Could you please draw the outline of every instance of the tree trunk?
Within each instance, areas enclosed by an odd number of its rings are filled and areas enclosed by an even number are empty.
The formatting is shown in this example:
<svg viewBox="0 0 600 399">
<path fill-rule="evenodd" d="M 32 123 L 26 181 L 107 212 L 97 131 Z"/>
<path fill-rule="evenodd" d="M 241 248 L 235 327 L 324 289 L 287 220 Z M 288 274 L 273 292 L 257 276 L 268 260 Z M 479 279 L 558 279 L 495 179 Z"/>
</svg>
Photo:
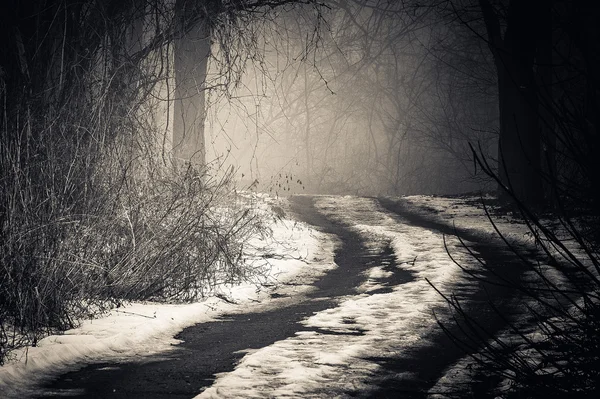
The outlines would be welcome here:
<svg viewBox="0 0 600 399">
<path fill-rule="evenodd" d="M 310 144 L 311 132 L 310 125 L 312 121 L 311 118 L 311 111 L 309 101 L 309 89 L 308 78 L 309 80 L 308 72 L 308 68 L 306 64 L 304 64 L 304 96 L 305 118 L 305 138 L 304 136 L 305 146 L 306 177 L 305 178 L 307 182 L 311 181 L 312 166 L 311 163 L 311 153 Z"/>
<path fill-rule="evenodd" d="M 175 15 L 177 26 L 177 32 L 174 43 L 175 97 L 174 104 L 173 135 L 173 151 L 176 163 L 190 164 L 200 166 L 205 164 L 205 150 L 204 127 L 206 114 L 205 105 L 205 90 L 208 60 L 211 49 L 211 31 L 207 13 L 205 8 L 201 10 L 202 5 L 192 0 L 177 0 L 176 4 Z"/>
<path fill-rule="evenodd" d="M 541 8 L 539 16 L 540 26 L 538 33 L 536 60 L 536 85 L 538 97 L 538 113 L 540 117 L 540 130 L 542 147 L 541 152 L 541 164 L 543 175 L 543 191 L 548 204 L 553 208 L 557 207 L 558 194 L 557 189 L 558 178 L 556 162 L 556 153 L 557 139 L 555 130 L 557 125 L 553 114 L 554 108 L 553 99 L 555 95 L 554 66 L 559 64 L 560 60 L 555 55 L 553 50 L 556 45 L 557 34 L 553 30 L 552 11 L 550 6 Z"/>
<path fill-rule="evenodd" d="M 539 204 L 543 199 L 541 159 L 541 142 L 539 106 L 534 68 L 539 24 L 536 20 L 536 13 L 545 1 L 529 2 L 512 1 L 509 8 L 505 32 L 503 38 L 497 15 L 487 0 L 479 0 L 488 32 L 489 46 L 493 54 L 497 68 L 500 118 L 500 134 L 498 146 L 498 174 L 502 185 L 499 189 L 501 197 L 508 198 L 505 187 L 509 188 L 510 193 L 523 202 L 532 205 Z"/>
<path fill-rule="evenodd" d="M 530 204 L 538 203 L 543 199 L 542 180 L 540 165 L 540 136 L 537 111 L 535 107 L 537 100 L 534 87 L 524 85 L 523 79 L 518 78 L 521 73 L 514 71 L 523 66 L 513 65 L 512 67 L 498 66 L 498 73 L 500 114 L 500 134 L 498 146 L 499 162 L 499 176 L 502 183 L 520 200 Z M 506 194 L 503 188 L 501 194 Z"/>
</svg>

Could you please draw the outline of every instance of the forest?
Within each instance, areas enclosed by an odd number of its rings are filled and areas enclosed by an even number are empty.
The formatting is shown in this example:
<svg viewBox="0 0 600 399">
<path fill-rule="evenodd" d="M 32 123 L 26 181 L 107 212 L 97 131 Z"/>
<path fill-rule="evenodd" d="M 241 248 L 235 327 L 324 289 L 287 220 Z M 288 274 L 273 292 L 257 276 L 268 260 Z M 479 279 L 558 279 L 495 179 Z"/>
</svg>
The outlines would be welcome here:
<svg viewBox="0 0 600 399">
<path fill-rule="evenodd" d="M 385 198 L 419 194 L 454 196 L 468 194 L 492 197 L 501 215 L 511 214 L 524 222 L 541 255 L 570 281 L 569 289 L 544 279 L 545 288 L 516 287 L 537 304 L 531 309 L 547 338 L 536 350 L 555 368 L 542 377 L 520 352 L 491 346 L 479 361 L 491 372 L 507 373 L 528 397 L 574 394 L 592 397 L 600 382 L 599 240 L 600 174 L 600 8 L 593 0 L 5 0 L 0 7 L 0 257 L 0 365 L 13 349 L 35 344 L 48 334 L 69 329 L 130 301 L 192 302 L 211 295 L 218 284 L 244 281 L 266 273 L 265 268 L 244 266 L 242 252 L 249 239 L 270 235 L 266 220 L 244 193 L 348 195 Z M 464 317 L 478 343 L 490 338 L 468 319 L 456 298 L 445 297 L 459 319 Z M 539 265 L 505 240 L 505 247 L 534 272 Z M 489 213 L 491 226 L 498 214 Z"/>
</svg>

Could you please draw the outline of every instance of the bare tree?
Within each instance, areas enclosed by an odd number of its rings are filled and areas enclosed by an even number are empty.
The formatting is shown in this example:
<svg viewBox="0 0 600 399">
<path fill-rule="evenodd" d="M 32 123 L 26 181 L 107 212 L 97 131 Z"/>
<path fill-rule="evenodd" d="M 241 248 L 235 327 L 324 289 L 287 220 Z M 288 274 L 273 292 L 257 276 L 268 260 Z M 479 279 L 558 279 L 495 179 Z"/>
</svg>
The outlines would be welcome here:
<svg viewBox="0 0 600 399">
<path fill-rule="evenodd" d="M 213 47 L 220 47 L 218 56 L 223 58 L 216 63 L 221 64 L 221 72 L 228 76 L 220 84 L 235 83 L 240 77 L 235 77 L 232 83 L 231 74 L 235 71 L 241 72 L 246 61 L 262 57 L 257 50 L 257 39 L 251 25 L 263 23 L 273 18 L 278 8 L 299 5 L 308 5 L 316 8 L 320 7 L 316 0 L 237 0 L 233 1 L 223 0 L 213 0 L 200 2 L 192 0 L 176 0 L 175 8 L 174 55 L 175 85 L 173 143 L 176 158 L 198 165 L 205 164 L 205 148 L 204 127 L 206 116 L 206 99 L 208 63 L 213 55 Z"/>
</svg>

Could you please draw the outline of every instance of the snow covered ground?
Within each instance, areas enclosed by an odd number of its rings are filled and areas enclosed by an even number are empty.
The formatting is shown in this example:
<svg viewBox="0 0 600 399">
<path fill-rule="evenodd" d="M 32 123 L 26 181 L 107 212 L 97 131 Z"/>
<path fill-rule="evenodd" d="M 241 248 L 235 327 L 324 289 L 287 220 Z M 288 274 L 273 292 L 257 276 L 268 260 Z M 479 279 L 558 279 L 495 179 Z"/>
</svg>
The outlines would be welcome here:
<svg viewBox="0 0 600 399">
<path fill-rule="evenodd" d="M 443 300 L 426 282 L 425 277 L 442 290 L 450 286 L 460 271 L 449 258 L 444 248 L 442 235 L 422 228 L 401 224 L 380 209 L 374 200 L 354 197 L 320 197 L 316 203 L 319 211 L 350 226 L 369 241 L 369 246 L 376 247 L 388 242 L 395 250 L 398 266 L 415 274 L 414 280 L 394 287 L 392 292 L 376 294 L 365 293 L 343 298 L 338 306 L 315 314 L 304 321 L 304 325 L 315 330 L 299 332 L 294 336 L 248 354 L 241 361 L 234 371 L 220 375 L 213 385 L 202 393 L 197 398 L 328 397 L 333 393 L 368 389 L 369 378 L 380 366 L 366 358 L 384 357 L 396 354 L 401 348 L 423 343 L 425 333 L 435 325 L 431 312 L 434 307 L 443 306 Z M 458 240 L 450 238 L 448 245 L 459 251 Z M 375 264 L 369 276 L 377 277 L 381 272 Z M 363 290 L 373 289 L 373 281 L 367 281 Z M 362 334 L 352 334 L 358 330 Z"/>
<path fill-rule="evenodd" d="M 499 237 L 481 205 L 481 198 L 455 198 L 420 196 L 403 197 L 403 200 L 411 206 L 411 211 L 419 213 L 439 222 L 454 226 L 460 230 L 472 232 L 482 237 Z M 519 355 L 527 360 L 541 372 L 548 372 L 550 376 L 556 370 L 543 363 L 537 350 L 530 347 L 529 342 L 538 342 L 547 338 L 533 325 L 528 324 L 523 327 L 524 337 L 516 336 L 511 328 L 506 328 L 499 332 L 495 338 L 519 347 Z M 558 262 L 569 263 L 565 250 L 589 269 L 593 275 L 598 276 L 588 255 L 577 242 L 566 226 L 557 220 L 541 219 L 541 225 L 554 225 L 553 233 L 560 237 L 564 248 L 560 248 L 549 242 L 541 235 L 542 240 L 546 241 L 546 247 Z M 466 356 L 446 369 L 444 374 L 430 390 L 430 397 L 435 398 L 446 398 L 443 392 L 455 390 L 458 384 L 467 383 L 479 369 L 479 365 L 473 358 Z M 508 241 L 523 253 L 530 251 L 540 250 L 530 230 L 524 222 L 508 214 L 500 216 L 494 215 L 493 220 L 497 228 Z M 555 286 L 564 289 L 569 286 L 568 278 L 553 266 L 538 261 L 533 263 L 536 267 L 536 271 L 529 270 L 524 273 L 524 280 L 534 283 L 541 281 L 540 275 Z M 506 378 L 499 382 L 499 389 L 510 389 L 511 382 Z M 569 306 L 569 312 L 573 315 L 579 314 L 575 306 Z M 559 325 L 565 321 L 554 318 L 547 321 Z M 497 341 L 490 339 L 488 343 L 491 347 L 498 347 Z M 493 213 L 493 205 L 487 209 Z M 493 198 L 482 198 L 487 202 Z M 522 317 L 521 322 L 525 321 L 527 317 Z M 577 226 L 578 221 L 571 221 Z M 576 302 L 581 306 L 581 299 Z"/>
<path fill-rule="evenodd" d="M 361 234 L 371 248 L 379 248 L 389 243 L 393 247 L 398 267 L 413 273 L 415 279 L 394 287 L 392 292 L 369 294 L 377 285 L 377 278 L 388 273 L 375 264 L 367 273 L 370 278 L 362 287 L 361 294 L 343 298 L 337 307 L 319 312 L 304 320 L 303 324 L 313 330 L 298 332 L 295 336 L 275 343 L 271 346 L 250 352 L 240 362 L 234 371 L 221 374 L 212 386 L 196 398 L 263 397 L 294 398 L 353 397 L 353 393 L 369 390 L 371 377 L 376 376 L 380 366 L 370 359 L 402 355 L 402 349 L 426 344 L 427 331 L 437 327 L 432 316 L 433 308 L 443 321 L 444 313 L 439 311 L 446 303 L 427 283 L 426 278 L 442 292 L 451 292 L 453 285 L 460 279 L 461 271 L 449 258 L 444 248 L 442 234 L 406 224 L 386 212 L 372 199 L 352 197 L 320 197 L 316 202 L 317 209 L 330 217 L 342 222 Z M 452 198 L 420 196 L 402 198 L 411 211 L 451 227 L 472 233 L 484 240 L 498 239 L 498 235 L 476 198 Z M 522 247 L 532 247 L 534 243 L 525 224 L 510 216 L 494 217 L 498 229 L 511 242 Z M 469 358 L 465 356 L 447 369 L 430 393 L 438 392 L 457 382 L 469 380 Z M 475 261 L 466 254 L 456 237 L 446 237 L 446 243 L 455 260 L 464 265 Z M 395 379 L 411 378 L 411 372 L 394 375 Z M 547 268 L 546 272 L 557 282 L 561 277 Z M 508 331 L 500 331 L 501 336 L 507 335 Z"/>
<path fill-rule="evenodd" d="M 327 216 L 345 224 L 367 241 L 367 246 L 375 251 L 389 245 L 394 251 L 397 267 L 412 273 L 413 279 L 378 293 L 380 278 L 391 274 L 375 263 L 366 273 L 369 278 L 356 295 L 340 298 L 337 306 L 314 314 L 302 322 L 308 329 L 264 348 L 248 351 L 233 371 L 219 375 L 213 385 L 200 394 L 197 398 L 330 397 L 332 392 L 350 392 L 368 388 L 369 379 L 380 367 L 368 358 L 395 356 L 409 345 L 424 345 L 428 331 L 436 326 L 431 309 L 444 307 L 444 301 L 427 283 L 426 278 L 442 291 L 449 291 L 461 273 L 444 250 L 442 234 L 400 222 L 382 209 L 374 199 L 354 197 L 316 197 L 316 207 Z M 290 298 L 271 299 L 269 294 L 276 286 L 279 292 L 293 290 L 299 295 L 310 288 L 310 282 L 333 266 L 334 238 L 293 220 L 283 219 L 272 223 L 273 237 L 269 242 L 257 242 L 247 262 L 269 261 L 273 269 L 266 287 L 255 284 L 221 288 L 226 301 L 216 297 L 192 305 L 171 305 L 151 303 L 135 303 L 113 311 L 104 318 L 85 322 L 82 326 L 59 336 L 49 336 L 36 347 L 16 352 L 8 364 L 0 368 L 0 392 L 9 397 L 22 397 L 35 382 L 74 368 L 83 363 L 139 357 L 168 350 L 175 341 L 174 336 L 185 327 L 214 319 L 225 312 L 241 313 L 244 309 L 269 308 Z M 483 237 L 496 235 L 483 211 L 469 200 L 416 196 L 403 199 L 412 211 L 434 216 L 439 222 L 470 230 Z M 507 218 L 499 219 L 499 229 L 524 245 L 531 242 L 525 226 Z M 446 237 L 447 244 L 459 262 L 470 261 L 455 237 Z M 282 285 L 291 280 L 304 285 Z"/>
<path fill-rule="evenodd" d="M 49 336 L 41 340 L 36 347 L 29 347 L 14 351 L 5 365 L 0 368 L 0 398 L 23 398 L 36 392 L 31 388 L 47 379 L 77 368 L 83 364 L 104 361 L 115 361 L 151 355 L 167 351 L 177 342 L 174 336 L 183 329 L 194 324 L 211 321 L 224 313 L 232 311 L 239 312 L 246 308 L 277 306 L 277 302 L 286 299 L 271 299 L 269 293 L 276 288 L 279 292 L 307 290 L 314 279 L 334 266 L 332 258 L 334 242 L 330 237 L 294 220 L 273 218 L 270 227 L 274 234 L 266 240 L 257 238 L 250 242 L 250 249 L 246 256 L 246 262 L 262 267 L 267 261 L 272 270 L 264 281 L 234 286 L 220 286 L 220 295 L 192 304 L 130 303 L 111 312 L 102 318 L 84 321 L 80 327 L 67 331 L 63 334 Z M 306 286 L 295 284 L 289 287 L 281 287 L 282 283 L 292 280 L 296 282 L 304 281 Z M 271 201 L 267 198 L 260 200 L 259 206 L 268 209 Z M 306 267 L 308 261 L 312 268 Z"/>
</svg>

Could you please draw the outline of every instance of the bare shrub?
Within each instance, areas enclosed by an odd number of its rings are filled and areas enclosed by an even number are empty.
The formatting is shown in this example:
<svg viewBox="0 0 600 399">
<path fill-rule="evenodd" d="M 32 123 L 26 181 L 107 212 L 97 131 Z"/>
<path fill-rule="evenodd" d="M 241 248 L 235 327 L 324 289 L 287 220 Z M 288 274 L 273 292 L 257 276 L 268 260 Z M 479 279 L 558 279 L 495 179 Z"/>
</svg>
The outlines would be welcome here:
<svg viewBox="0 0 600 399">
<path fill-rule="evenodd" d="M 503 279 L 502 271 L 489 269 L 484 262 L 476 262 L 498 278 L 497 283 L 517 290 L 523 306 L 510 314 L 499 310 L 490 298 L 489 307 L 506 322 L 506 330 L 498 336 L 487 333 L 485 327 L 477 323 L 463 305 L 454 296 L 444 296 L 458 319 L 465 325 L 462 336 L 455 335 L 441 322 L 442 327 L 472 360 L 470 395 L 477 394 L 473 389 L 478 385 L 487 386 L 486 390 L 477 393 L 483 397 L 532 398 L 596 397 L 600 389 L 600 343 L 597 338 L 600 334 L 600 258 L 595 230 L 599 219 L 593 211 L 578 209 L 574 218 L 562 205 L 561 197 L 556 198 L 557 210 L 542 215 L 512 196 L 512 207 L 525 225 L 536 249 L 532 256 L 531 250 L 512 243 L 495 223 L 495 217 L 483 203 L 489 220 L 507 249 L 518 259 L 526 278 L 519 281 Z M 500 180 L 485 159 L 480 157 L 474 152 L 475 160 L 490 177 Z M 468 266 L 456 263 L 462 270 L 473 275 Z M 458 398 L 467 393 L 459 391 Z M 476 261 L 478 255 L 471 253 Z M 452 397 L 452 393 L 443 394 Z"/>
<path fill-rule="evenodd" d="M 110 9 L 102 2 L 59 2 L 39 11 L 39 19 L 28 19 L 27 36 L 15 28 L 5 53 L 13 57 L 10 71 L 0 70 L 0 364 L 12 348 L 35 343 L 44 335 L 74 327 L 81 319 L 93 317 L 126 300 L 144 299 L 190 301 L 209 293 L 216 284 L 244 280 L 263 270 L 246 268 L 242 260 L 243 243 L 254 233 L 263 232 L 261 222 L 249 208 L 233 205 L 234 192 L 229 175 L 215 180 L 205 167 L 173 164 L 167 149 L 166 125 L 153 119 L 168 111 L 162 106 L 169 95 L 171 25 L 168 12 L 159 1 L 138 8 L 139 2 L 125 2 Z M 131 30 L 136 21 L 154 20 L 153 30 L 140 24 L 147 39 L 144 46 L 131 42 Z"/>
</svg>

